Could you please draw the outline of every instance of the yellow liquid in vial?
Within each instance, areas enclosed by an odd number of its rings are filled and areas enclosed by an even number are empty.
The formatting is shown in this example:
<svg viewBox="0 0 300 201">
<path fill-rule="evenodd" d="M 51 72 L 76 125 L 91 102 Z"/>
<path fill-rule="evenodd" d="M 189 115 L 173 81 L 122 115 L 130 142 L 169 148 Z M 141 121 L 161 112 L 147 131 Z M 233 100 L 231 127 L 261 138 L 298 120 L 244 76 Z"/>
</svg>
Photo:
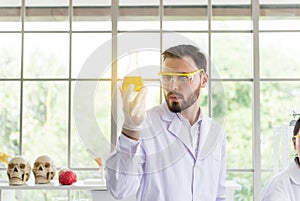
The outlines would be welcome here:
<svg viewBox="0 0 300 201">
<path fill-rule="evenodd" d="M 124 77 L 124 79 L 122 88 L 123 90 L 127 90 L 130 84 L 133 84 L 134 86 L 134 91 L 138 92 L 139 91 L 142 89 L 143 85 L 142 77 L 140 76 L 128 76 Z"/>
</svg>

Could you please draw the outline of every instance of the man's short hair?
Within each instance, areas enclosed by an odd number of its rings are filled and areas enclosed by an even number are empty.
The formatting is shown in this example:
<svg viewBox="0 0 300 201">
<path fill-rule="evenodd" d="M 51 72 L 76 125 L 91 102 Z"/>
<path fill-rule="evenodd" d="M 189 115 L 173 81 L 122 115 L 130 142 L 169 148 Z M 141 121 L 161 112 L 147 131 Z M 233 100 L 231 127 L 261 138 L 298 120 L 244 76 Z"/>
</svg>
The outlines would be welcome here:
<svg viewBox="0 0 300 201">
<path fill-rule="evenodd" d="M 298 134 L 300 126 L 300 118 L 299 118 L 296 123 L 293 131 L 294 136 L 296 136 Z"/>
<path fill-rule="evenodd" d="M 169 48 L 162 53 L 163 60 L 165 60 L 167 58 L 181 58 L 185 56 L 188 56 L 192 58 L 197 66 L 195 66 L 199 69 L 204 69 L 206 72 L 207 68 L 207 60 L 205 55 L 197 47 L 190 45 L 177 45 L 179 46 L 174 46 Z"/>
</svg>

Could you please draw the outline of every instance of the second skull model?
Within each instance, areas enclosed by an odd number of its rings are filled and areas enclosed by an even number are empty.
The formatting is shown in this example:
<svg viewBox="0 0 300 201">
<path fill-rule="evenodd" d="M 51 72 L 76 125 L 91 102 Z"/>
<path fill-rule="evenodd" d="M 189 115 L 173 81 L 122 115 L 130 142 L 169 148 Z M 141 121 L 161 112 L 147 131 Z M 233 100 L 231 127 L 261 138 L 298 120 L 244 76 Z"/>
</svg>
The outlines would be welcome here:
<svg viewBox="0 0 300 201">
<path fill-rule="evenodd" d="M 54 177 L 56 172 L 56 168 L 54 162 L 50 157 L 46 155 L 42 155 L 37 158 L 34 163 L 33 170 L 32 170 L 34 174 L 35 180 L 35 184 L 48 184 Z"/>
</svg>

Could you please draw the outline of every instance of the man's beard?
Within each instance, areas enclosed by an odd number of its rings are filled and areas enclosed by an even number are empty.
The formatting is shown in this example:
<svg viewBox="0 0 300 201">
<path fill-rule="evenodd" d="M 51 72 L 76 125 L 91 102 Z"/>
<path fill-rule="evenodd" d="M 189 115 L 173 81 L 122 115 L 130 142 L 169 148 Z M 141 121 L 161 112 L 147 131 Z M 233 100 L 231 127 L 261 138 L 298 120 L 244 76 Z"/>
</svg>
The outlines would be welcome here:
<svg viewBox="0 0 300 201">
<path fill-rule="evenodd" d="M 171 112 L 178 113 L 183 111 L 188 108 L 196 102 L 200 94 L 200 84 L 199 87 L 192 93 L 188 96 L 187 95 L 187 100 L 185 100 L 183 95 L 174 91 L 171 91 L 166 94 L 165 95 L 165 99 L 167 103 L 168 107 Z M 168 97 L 171 95 L 175 95 L 179 98 L 180 98 L 182 102 L 181 103 L 177 102 L 169 102 L 169 101 Z"/>
</svg>

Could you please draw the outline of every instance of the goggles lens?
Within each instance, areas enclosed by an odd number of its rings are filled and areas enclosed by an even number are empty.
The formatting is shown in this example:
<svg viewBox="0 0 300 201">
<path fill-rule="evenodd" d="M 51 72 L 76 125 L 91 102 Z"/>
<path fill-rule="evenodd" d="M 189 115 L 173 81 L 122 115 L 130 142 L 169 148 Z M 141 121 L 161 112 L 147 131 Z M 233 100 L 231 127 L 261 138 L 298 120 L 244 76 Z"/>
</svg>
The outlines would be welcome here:
<svg viewBox="0 0 300 201">
<path fill-rule="evenodd" d="M 203 73 L 204 71 L 204 69 L 198 69 L 200 70 L 193 71 L 189 73 L 185 73 L 171 72 L 160 72 L 159 75 L 163 84 L 168 83 L 175 80 L 176 81 L 183 83 L 190 83 L 193 79 L 195 74 L 200 73 L 198 72 Z"/>
</svg>

